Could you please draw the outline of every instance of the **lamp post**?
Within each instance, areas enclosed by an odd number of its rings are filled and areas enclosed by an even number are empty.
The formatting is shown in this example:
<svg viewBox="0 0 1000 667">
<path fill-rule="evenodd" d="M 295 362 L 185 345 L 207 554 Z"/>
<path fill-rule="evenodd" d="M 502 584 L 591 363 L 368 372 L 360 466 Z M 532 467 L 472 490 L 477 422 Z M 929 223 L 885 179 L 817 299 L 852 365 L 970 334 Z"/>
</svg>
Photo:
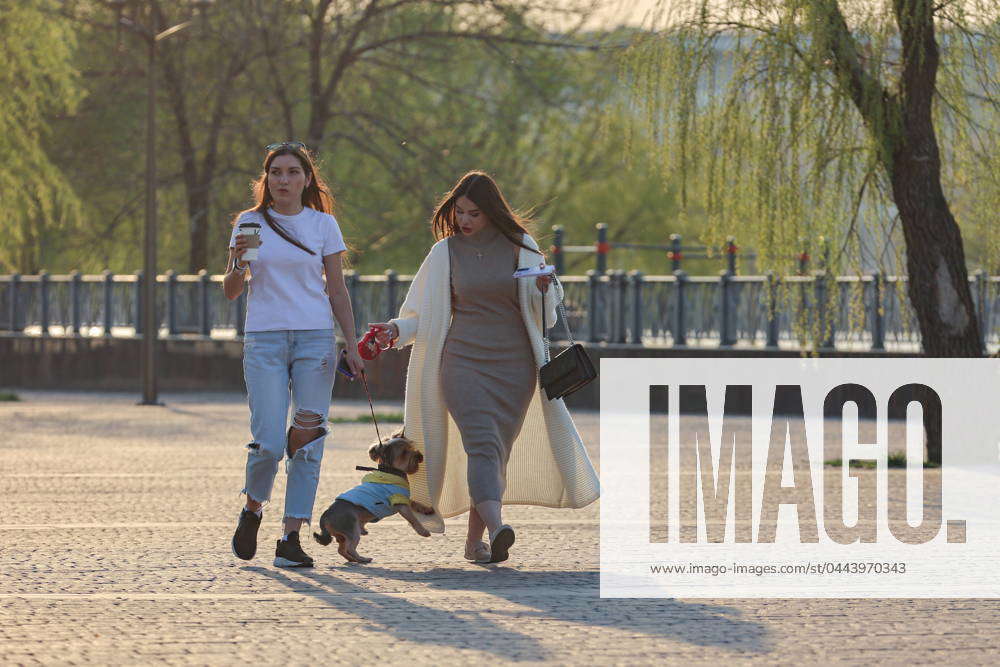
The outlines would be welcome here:
<svg viewBox="0 0 1000 667">
<path fill-rule="evenodd" d="M 117 12 L 118 25 L 123 26 L 143 39 L 147 45 L 147 60 L 146 169 L 146 206 L 144 230 L 144 250 L 141 323 L 142 329 L 141 361 L 142 395 L 139 405 L 159 405 L 156 372 L 156 346 L 159 330 L 156 314 L 156 225 L 157 212 L 156 189 L 155 118 L 156 106 L 156 44 L 192 25 L 192 21 L 185 21 L 160 31 L 154 26 L 148 27 L 121 15 L 128 0 L 106 0 Z M 199 10 L 204 10 L 213 0 L 192 0 L 190 4 Z"/>
</svg>

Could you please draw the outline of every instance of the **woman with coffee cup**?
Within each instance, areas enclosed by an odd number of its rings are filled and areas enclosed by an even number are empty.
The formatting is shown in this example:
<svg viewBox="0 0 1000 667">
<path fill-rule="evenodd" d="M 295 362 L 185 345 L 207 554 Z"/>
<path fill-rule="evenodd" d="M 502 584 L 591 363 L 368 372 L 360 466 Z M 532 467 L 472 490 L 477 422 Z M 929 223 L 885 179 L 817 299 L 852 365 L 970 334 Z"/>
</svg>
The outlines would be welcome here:
<svg viewBox="0 0 1000 667">
<path fill-rule="evenodd" d="M 284 502 L 284 536 L 277 543 L 274 565 L 285 567 L 311 567 L 314 561 L 303 551 L 298 537 L 302 523 L 311 520 L 327 428 L 327 418 L 338 357 L 333 323 L 335 317 L 345 338 L 347 363 L 355 375 L 365 367 L 357 351 L 353 310 L 342 272 L 342 255 L 347 248 L 333 213 L 333 198 L 306 146 L 298 141 L 267 145 L 262 174 L 253 183 L 255 206 L 237 215 L 230 241 L 228 270 L 222 285 L 230 300 L 239 297 L 249 274 L 243 365 L 250 409 L 253 441 L 249 444 L 243 493 L 247 496 L 231 545 L 236 556 L 247 561 L 255 556 L 263 505 L 269 501 L 279 461 L 286 459 L 287 483 Z M 291 426 L 287 425 L 289 403 L 295 405 Z"/>
<path fill-rule="evenodd" d="M 380 345 L 393 344 L 398 350 L 412 344 L 406 383 L 404 431 L 424 454 L 424 466 L 410 479 L 412 498 L 437 509 L 435 515 L 419 517 L 431 531 L 443 532 L 442 518 L 469 511 L 465 558 L 479 563 L 506 561 L 515 531 L 501 519 L 503 503 L 579 508 L 598 498 L 598 478 L 562 399 L 550 401 L 539 390 L 538 371 L 545 361 L 541 308 L 547 310 L 547 322 L 555 322 L 556 289 L 549 289 L 550 276 L 514 277 L 515 270 L 544 266 L 544 258 L 527 229 L 528 220 L 514 212 L 489 174 L 475 170 L 464 175 L 439 204 L 430 221 L 436 242 L 414 277 L 398 318 L 374 325 Z M 489 531 L 489 545 L 482 541 L 485 528 Z"/>
</svg>

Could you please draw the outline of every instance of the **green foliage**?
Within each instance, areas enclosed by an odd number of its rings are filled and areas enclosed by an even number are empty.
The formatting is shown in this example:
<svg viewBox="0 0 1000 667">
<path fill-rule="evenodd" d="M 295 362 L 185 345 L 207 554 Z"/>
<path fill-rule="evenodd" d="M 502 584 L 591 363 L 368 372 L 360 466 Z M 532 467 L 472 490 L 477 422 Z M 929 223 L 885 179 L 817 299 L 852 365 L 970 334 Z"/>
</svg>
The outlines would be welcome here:
<svg viewBox="0 0 1000 667">
<path fill-rule="evenodd" d="M 995 274 L 1000 272 L 1000 227 L 997 223 L 996 211 L 1000 201 L 1000 13 L 994 3 L 957 3 L 942 20 L 942 74 L 938 76 L 936 115 L 950 205 L 962 228 L 969 264 Z"/>
<path fill-rule="evenodd" d="M 145 51 L 143 43 L 125 30 L 107 30 L 85 23 L 69 21 L 78 39 L 72 57 L 81 74 L 80 82 L 87 94 L 73 112 L 48 118 L 53 154 L 68 182 L 80 200 L 81 222 L 70 239 L 51 235 L 46 241 L 58 258 L 46 268 L 56 272 L 76 270 L 94 274 L 106 268 L 117 272 L 130 273 L 142 268 L 142 234 L 145 206 Z M 173 221 L 170 190 L 162 187 L 158 193 L 160 204 L 160 249 L 168 254 L 172 244 L 168 231 Z M 91 19 L 112 21 L 114 15 L 99 6 Z M 165 119 L 161 110 L 159 120 L 162 133 Z"/>
<path fill-rule="evenodd" d="M 998 140 L 1000 17 L 994 2 L 893 3 L 856 0 L 735 0 L 725 3 L 681 0 L 663 4 L 662 31 L 638 33 L 622 62 L 632 94 L 622 103 L 637 137 L 654 137 L 660 169 L 667 179 L 679 182 L 682 212 L 704 211 L 706 239 L 716 245 L 731 233 L 758 253 L 759 269 L 786 275 L 795 273 L 795 257 L 801 250 L 826 259 L 821 268 L 838 273 L 906 273 L 908 257 L 899 210 L 893 175 L 901 151 L 919 143 L 918 159 L 932 160 L 934 137 L 904 134 L 904 114 L 916 111 L 924 85 L 942 158 L 941 185 L 966 237 L 974 239 L 964 257 L 975 268 L 996 269 L 1000 256 L 995 211 L 1000 201 L 997 156 Z M 799 321 L 800 333 L 818 346 L 830 333 L 821 322 Z M 943 231 L 940 238 L 920 238 L 918 244 L 961 258 L 962 248 L 946 244 Z M 899 26 L 935 27 L 938 38 L 904 40 Z M 776 295 L 798 310 L 805 300 L 799 290 L 784 284 Z M 933 55 L 933 48 L 943 53 L 937 79 L 919 70 Z M 914 305 L 928 322 L 935 317 L 932 301 Z M 939 206 L 927 182 L 928 201 L 922 207 Z M 860 320 L 863 306 L 858 293 L 855 311 Z M 827 290 L 828 310 L 836 291 Z"/>
<path fill-rule="evenodd" d="M 822 237 L 833 241 L 829 267 L 844 272 L 903 271 L 901 234 L 884 158 L 900 141 L 898 122 L 880 95 L 898 95 L 902 69 L 898 27 L 889 4 L 854 0 L 736 0 L 725 3 L 681 0 L 663 5 L 668 24 L 664 31 L 638 34 L 623 62 L 633 93 L 628 99 L 635 133 L 655 136 L 662 170 L 681 181 L 681 204 L 686 208 L 703 208 L 707 217 L 706 235 L 719 243 L 726 234 L 735 234 L 758 251 L 762 267 L 791 274 L 795 252 L 804 248 L 816 256 L 815 240 Z M 992 212 L 1000 201 L 997 172 L 998 49 L 1000 45 L 996 8 L 984 2 L 940 3 L 935 21 L 941 34 L 943 61 L 938 78 L 937 126 L 944 156 L 946 193 L 968 235 L 976 239 L 970 261 L 984 268 L 996 266 L 1000 251 Z M 830 49 L 851 50 L 862 78 L 861 104 L 882 108 L 884 128 L 867 126 L 830 55 Z M 847 41 L 831 18 L 831 8 L 838 8 L 846 16 L 852 42 Z"/>
<path fill-rule="evenodd" d="M 361 414 L 353 418 L 339 417 L 329 417 L 328 421 L 335 424 L 360 423 L 372 423 L 372 415 L 369 413 Z M 381 423 L 403 423 L 403 413 L 375 413 L 376 420 Z"/>
<path fill-rule="evenodd" d="M 619 92 L 615 85 L 615 63 L 607 52 L 588 53 L 521 48 L 515 52 L 517 68 L 511 70 L 508 60 L 483 57 L 481 46 L 458 44 L 446 62 L 427 61 L 418 76 L 434 85 L 414 85 L 409 74 L 379 76 L 382 89 L 369 91 L 373 98 L 358 100 L 364 106 L 393 105 L 401 122 L 393 133 L 371 126 L 365 154 L 335 150 L 330 167 L 335 184 L 344 194 L 344 225 L 361 250 L 357 270 L 377 274 L 389 266 L 406 273 L 415 269 L 430 242 L 428 219 L 437 199 L 468 169 L 485 168 L 496 176 L 513 204 L 536 219 L 535 234 L 545 246 L 551 241 L 551 225 L 564 225 L 569 243 L 591 244 L 596 222 L 609 222 L 613 239 L 664 242 L 671 231 L 689 231 L 675 225 L 676 199 L 652 166 L 647 151 L 631 159 L 626 155 L 624 121 L 606 116 L 608 102 Z M 628 262 L 629 267 L 664 272 L 663 257 L 616 253 L 611 263 Z M 593 257 L 579 255 L 569 258 L 568 270 L 581 271 L 592 267 Z M 336 145 L 351 148 L 344 140 Z"/>
<path fill-rule="evenodd" d="M 57 3 L 46 0 L 0 0 L 0 88 L 4 91 L 0 98 L 0 182 L 1 203 L 0 234 L 5 240 L 0 246 L 0 271 L 38 272 L 45 262 L 57 259 L 47 251 L 46 243 L 58 235 L 68 233 L 80 217 L 79 201 L 46 141 L 49 134 L 48 120 L 54 115 L 72 113 L 82 96 L 79 76 L 72 62 L 76 38 L 68 24 L 50 13 Z"/>
<path fill-rule="evenodd" d="M 343 73 L 329 99 L 322 96 L 345 40 L 362 15 L 333 7 L 323 20 L 318 62 L 311 59 L 310 40 L 318 20 L 310 3 L 265 3 L 249 13 L 238 0 L 217 0 L 203 16 L 188 16 L 180 5 L 161 3 L 160 26 L 194 18 L 191 27 L 159 43 L 157 122 L 159 267 L 189 270 L 190 234 L 198 216 L 208 219 L 208 270 L 221 272 L 233 213 L 250 205 L 248 184 L 260 170 L 263 144 L 282 139 L 301 139 L 313 146 L 338 201 L 338 219 L 355 250 L 354 268 L 363 273 L 414 272 L 431 241 L 428 219 L 438 197 L 467 169 L 484 168 L 496 175 L 513 205 L 535 215 L 540 242 L 550 244 L 552 224 L 564 225 L 568 243 L 590 244 L 596 222 L 609 222 L 612 239 L 663 243 L 672 231 L 698 241 L 697 216 L 682 224 L 678 219 L 675 189 L 655 171 L 653 146 L 628 134 L 626 118 L 605 113 L 610 102 L 621 95 L 613 49 L 604 46 L 623 42 L 623 34 L 548 34 L 508 1 L 468 12 L 452 8 L 462 3 L 400 2 L 399 9 L 366 25 L 356 43 L 359 49 L 395 39 L 399 41 L 363 52 Z M 145 43 L 127 30 L 114 28 L 114 14 L 100 2 L 75 3 L 72 26 L 79 40 L 64 47 L 85 76 L 75 79 L 87 94 L 81 105 L 44 117 L 67 191 L 80 194 L 83 222 L 70 237 L 46 234 L 47 269 L 131 272 L 141 267 L 145 166 Z M 663 254 L 615 252 L 610 264 L 655 273 L 667 271 Z M 496 39 L 409 39 L 428 31 L 443 32 L 487 29 Z M 131 3 L 125 10 L 136 23 L 150 24 L 149 3 Z M 568 262 L 569 271 L 590 269 L 594 258 L 577 255 Z M 200 188 L 210 194 L 204 202 L 192 204 L 191 192 Z M 599 49 L 552 46 L 560 41 Z M 22 208 L 12 218 L 25 220 Z"/>
<path fill-rule="evenodd" d="M 887 455 L 886 464 L 887 468 L 893 469 L 906 468 L 907 464 L 906 456 L 905 452 L 892 452 Z M 877 462 L 873 460 L 861 459 L 851 459 L 850 463 L 850 467 L 854 469 L 877 469 Z M 832 467 L 843 467 L 843 459 L 824 460 L 824 465 Z M 923 461 L 922 468 L 939 468 L 941 464 L 931 461 Z"/>
<path fill-rule="evenodd" d="M 483 168 L 496 175 L 513 205 L 533 213 L 543 247 L 551 242 L 551 225 L 563 225 L 570 245 L 590 244 L 596 222 L 608 223 L 612 240 L 665 244 L 670 233 L 682 233 L 685 244 L 721 245 L 728 234 L 760 256 L 753 269 L 794 273 L 798 250 L 821 256 L 820 235 L 830 240 L 831 270 L 898 269 L 901 250 L 897 221 L 874 145 L 809 35 L 811 2 L 760 0 L 725 3 L 750 29 L 690 21 L 656 34 L 632 31 L 551 35 L 518 2 L 476 3 L 421 1 L 383 4 L 394 9 L 369 19 L 337 2 L 321 17 L 315 3 L 257 3 L 251 12 L 241 0 L 216 0 L 203 15 L 193 16 L 185 3 L 160 3 L 162 27 L 193 18 L 191 27 L 159 43 L 157 114 L 160 269 L 190 270 L 193 228 L 207 223 L 208 270 L 221 272 L 233 213 L 250 205 L 248 184 L 260 168 L 263 144 L 297 138 L 315 147 L 338 201 L 338 219 L 355 250 L 354 267 L 362 273 L 413 272 L 431 242 L 428 217 L 437 199 L 466 169 Z M 0 1 L 4 89 L 17 92 L 0 99 L 0 151 L 8 168 L 0 171 L 4 210 L 0 271 L 133 271 L 140 267 L 144 194 L 145 42 L 114 26 L 115 16 L 104 2 Z M 971 36 L 951 27 L 956 48 L 944 48 L 939 115 L 950 199 L 970 241 L 969 261 L 985 267 L 1000 254 L 999 227 L 988 218 L 1000 194 L 996 110 L 976 98 L 996 99 L 994 23 Z M 861 11 L 870 3 L 851 2 L 851 21 L 868 58 L 887 81 L 897 75 L 890 22 L 882 11 Z M 615 250 L 609 266 L 665 274 L 670 266 L 663 253 Z M 150 2 L 136 2 L 125 9 L 138 23 L 151 23 Z M 490 31 L 490 40 L 420 36 L 464 31 Z M 566 264 L 572 273 L 593 267 L 593 256 L 570 255 Z M 684 262 L 690 273 L 716 273 L 721 262 Z M 634 42 L 623 63 L 613 44 Z M 687 1 L 675 6 L 697 10 L 703 3 Z M 334 77 L 343 54 L 349 65 Z"/>
</svg>

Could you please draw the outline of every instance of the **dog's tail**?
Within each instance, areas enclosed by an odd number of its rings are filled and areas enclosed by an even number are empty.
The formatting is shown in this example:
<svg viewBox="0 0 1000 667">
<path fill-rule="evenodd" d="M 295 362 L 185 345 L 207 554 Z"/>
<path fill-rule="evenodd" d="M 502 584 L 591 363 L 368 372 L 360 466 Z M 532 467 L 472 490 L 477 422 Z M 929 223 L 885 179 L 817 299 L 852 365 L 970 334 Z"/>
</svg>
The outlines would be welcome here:
<svg viewBox="0 0 1000 667">
<path fill-rule="evenodd" d="M 328 545 L 333 541 L 333 537 L 325 525 L 321 521 L 321 532 L 319 533 L 314 532 L 313 535 L 315 541 L 324 546 Z"/>
</svg>

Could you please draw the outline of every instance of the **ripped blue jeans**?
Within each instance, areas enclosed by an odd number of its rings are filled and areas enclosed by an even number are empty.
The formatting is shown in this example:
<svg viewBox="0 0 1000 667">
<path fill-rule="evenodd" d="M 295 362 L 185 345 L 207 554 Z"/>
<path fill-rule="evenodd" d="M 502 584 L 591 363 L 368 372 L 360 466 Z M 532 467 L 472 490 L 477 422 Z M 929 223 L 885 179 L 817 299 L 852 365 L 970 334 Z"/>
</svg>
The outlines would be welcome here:
<svg viewBox="0 0 1000 667">
<path fill-rule="evenodd" d="M 334 330 L 279 330 L 245 333 L 243 363 L 251 417 L 250 424 L 253 441 L 248 447 L 244 493 L 253 500 L 264 503 L 270 500 L 279 460 L 285 459 L 286 479 L 284 518 L 311 519 L 319 477 L 325 438 L 329 431 L 327 420 L 335 374 L 337 355 Z M 293 428 L 313 429 L 322 427 L 322 433 L 295 452 L 294 457 L 287 457 L 288 436 Z M 290 428 L 288 422 L 290 401 L 294 409 Z"/>
</svg>

